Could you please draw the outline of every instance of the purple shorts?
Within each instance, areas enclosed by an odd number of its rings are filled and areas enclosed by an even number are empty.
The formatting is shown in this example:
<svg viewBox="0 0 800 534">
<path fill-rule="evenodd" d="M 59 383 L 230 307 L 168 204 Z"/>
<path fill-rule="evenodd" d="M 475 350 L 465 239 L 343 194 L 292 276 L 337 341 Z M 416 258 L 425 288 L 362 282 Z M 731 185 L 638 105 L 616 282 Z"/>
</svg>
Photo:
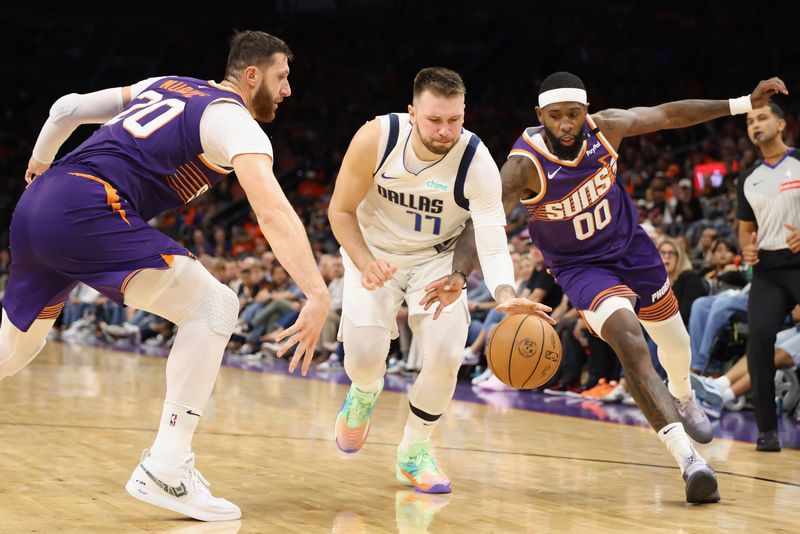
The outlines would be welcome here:
<svg viewBox="0 0 800 534">
<path fill-rule="evenodd" d="M 48 319 L 57 317 L 70 291 L 79 281 L 89 285 L 119 304 L 123 304 L 123 293 L 130 279 L 142 269 L 164 269 L 171 265 L 173 255 L 190 255 L 188 250 L 147 224 L 111 184 L 82 167 L 57 166 L 35 179 L 22 195 L 13 214 L 10 231 L 11 266 L 3 306 L 11 322 L 25 332 L 36 318 Z"/>
<path fill-rule="evenodd" d="M 573 306 L 579 311 L 594 310 L 606 299 L 613 296 L 632 297 L 636 298 L 635 309 L 639 318 L 644 321 L 660 321 L 671 317 L 678 312 L 678 303 L 671 290 L 663 262 L 653 242 L 641 228 L 637 227 L 630 244 L 622 257 L 615 261 L 572 266 L 561 269 L 553 266 L 552 271 L 557 282 L 563 289 Z"/>
</svg>

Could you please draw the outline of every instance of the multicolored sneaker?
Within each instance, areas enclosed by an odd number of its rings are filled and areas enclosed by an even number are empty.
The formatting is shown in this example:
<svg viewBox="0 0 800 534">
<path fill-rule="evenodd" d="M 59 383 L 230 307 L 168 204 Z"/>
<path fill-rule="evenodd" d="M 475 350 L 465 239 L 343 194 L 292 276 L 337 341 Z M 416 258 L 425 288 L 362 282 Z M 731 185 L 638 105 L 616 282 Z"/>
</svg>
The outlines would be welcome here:
<svg viewBox="0 0 800 534">
<path fill-rule="evenodd" d="M 448 493 L 452 492 L 450 481 L 447 477 L 439 468 L 429 451 L 430 439 L 414 442 L 405 450 L 398 446 L 397 455 L 396 474 L 397 480 L 406 484 L 413 485 L 415 490 L 425 493 Z"/>
<path fill-rule="evenodd" d="M 369 419 L 378 397 L 383 388 L 383 378 L 378 391 L 373 393 L 366 393 L 361 391 L 352 383 L 337 417 L 335 427 L 335 440 L 338 447 L 341 451 L 350 454 L 357 452 L 362 448 L 368 435 L 370 423 Z"/>
</svg>

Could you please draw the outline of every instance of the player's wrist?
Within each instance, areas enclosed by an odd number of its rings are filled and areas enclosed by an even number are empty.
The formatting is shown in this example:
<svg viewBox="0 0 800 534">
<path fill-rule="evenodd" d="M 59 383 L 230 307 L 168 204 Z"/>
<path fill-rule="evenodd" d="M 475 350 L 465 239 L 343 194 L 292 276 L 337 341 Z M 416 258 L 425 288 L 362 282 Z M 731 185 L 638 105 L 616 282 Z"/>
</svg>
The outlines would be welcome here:
<svg viewBox="0 0 800 534">
<path fill-rule="evenodd" d="M 467 283 L 468 277 L 464 272 L 460 270 L 454 269 L 451 274 L 451 276 L 454 275 L 458 275 L 462 277 L 463 278 L 462 289 L 466 289 L 467 287 Z"/>
<path fill-rule="evenodd" d="M 735 115 L 742 114 L 752 111 L 753 107 L 752 104 L 751 95 L 748 95 L 737 98 L 730 98 L 729 101 L 730 111 L 731 115 Z"/>
<path fill-rule="evenodd" d="M 509 285 L 501 285 L 496 288 L 494 296 L 496 302 L 501 303 L 506 301 L 517 297 L 515 289 Z"/>
</svg>

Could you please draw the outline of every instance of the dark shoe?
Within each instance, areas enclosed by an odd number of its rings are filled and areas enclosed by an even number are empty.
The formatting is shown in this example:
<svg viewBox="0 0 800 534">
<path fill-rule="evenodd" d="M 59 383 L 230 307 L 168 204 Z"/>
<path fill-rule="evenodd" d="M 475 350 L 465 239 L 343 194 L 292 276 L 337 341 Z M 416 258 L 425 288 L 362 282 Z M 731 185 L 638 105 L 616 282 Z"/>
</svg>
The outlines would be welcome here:
<svg viewBox="0 0 800 534">
<path fill-rule="evenodd" d="M 683 475 L 685 482 L 686 499 L 688 503 L 697 504 L 718 502 L 720 499 L 715 471 L 705 461 L 696 461 L 688 466 Z"/>
<path fill-rule="evenodd" d="M 781 447 L 777 431 L 767 431 L 759 433 L 756 445 L 756 450 L 766 452 L 781 452 Z"/>
</svg>

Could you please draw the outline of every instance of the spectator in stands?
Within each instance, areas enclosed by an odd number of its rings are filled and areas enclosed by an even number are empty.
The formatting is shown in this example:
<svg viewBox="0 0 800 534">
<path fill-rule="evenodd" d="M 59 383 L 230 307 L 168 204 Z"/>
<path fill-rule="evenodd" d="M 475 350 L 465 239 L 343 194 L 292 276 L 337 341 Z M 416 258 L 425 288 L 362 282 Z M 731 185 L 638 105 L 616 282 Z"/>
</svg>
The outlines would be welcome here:
<svg viewBox="0 0 800 534">
<path fill-rule="evenodd" d="M 688 325 L 692 305 L 696 299 L 707 294 L 706 288 L 700 275 L 692 270 L 690 261 L 685 250 L 674 240 L 666 238 L 661 243 L 658 248 L 672 287 L 673 292 L 679 304 L 680 313 L 685 325 Z"/>
<path fill-rule="evenodd" d="M 712 227 L 705 227 L 702 231 L 691 260 L 695 268 L 701 267 L 706 262 L 712 246 L 718 238 L 718 233 L 716 229 Z"/>
<path fill-rule="evenodd" d="M 746 277 L 740 270 L 737 264 L 736 249 L 732 243 L 726 239 L 717 239 L 713 244 L 710 250 L 708 266 L 700 270 L 707 287 L 707 295 L 715 295 L 732 288 L 740 289 L 746 285 L 747 281 Z"/>
<path fill-rule="evenodd" d="M 702 219 L 703 217 L 702 207 L 698 198 L 693 194 L 691 180 L 684 178 L 678 182 L 670 207 L 673 221 L 681 227 L 685 229 L 689 225 Z"/>
<path fill-rule="evenodd" d="M 744 396 L 751 391 L 751 378 L 748 369 L 748 358 L 744 356 L 738 360 L 730 370 L 718 378 L 703 377 L 695 374 L 691 375 L 692 385 L 707 414 L 713 417 L 719 417 L 723 408 L 735 411 L 742 409 L 744 402 Z M 774 354 L 774 364 L 777 369 L 787 369 L 800 366 L 800 304 L 793 309 L 792 316 L 793 326 L 778 333 L 776 338 Z"/>
</svg>

